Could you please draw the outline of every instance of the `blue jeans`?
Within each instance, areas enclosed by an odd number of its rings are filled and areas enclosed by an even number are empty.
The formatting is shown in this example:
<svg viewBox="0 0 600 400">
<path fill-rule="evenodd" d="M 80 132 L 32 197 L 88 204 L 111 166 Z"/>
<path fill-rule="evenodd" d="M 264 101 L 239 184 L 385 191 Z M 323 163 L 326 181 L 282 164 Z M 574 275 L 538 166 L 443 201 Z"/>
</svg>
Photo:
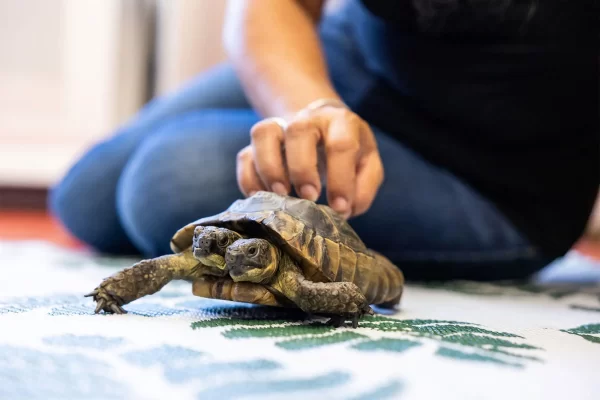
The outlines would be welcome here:
<svg viewBox="0 0 600 400">
<path fill-rule="evenodd" d="M 129 122 L 106 140 L 90 149 L 52 190 L 49 201 L 51 210 L 74 236 L 101 252 L 116 254 L 141 253 L 147 257 L 170 253 L 169 243 L 171 235 L 183 225 L 200 217 L 220 212 L 241 196 L 236 181 L 235 165 L 236 153 L 249 143 L 249 130 L 260 118 L 251 108 L 231 67 L 227 63 L 202 74 L 175 93 L 151 101 Z M 434 165 L 373 125 L 385 170 L 386 178 L 371 208 L 366 214 L 349 221 L 367 245 L 383 253 L 402 268 L 408 279 L 465 279 L 484 280 L 525 278 L 548 263 L 528 241 L 497 209 L 492 203 L 447 170 Z M 338 92 L 352 108 L 366 99 L 371 102 L 386 102 L 384 94 L 374 95 L 372 66 L 365 61 L 350 21 L 355 9 L 326 17 L 320 31 L 332 79 Z"/>
</svg>

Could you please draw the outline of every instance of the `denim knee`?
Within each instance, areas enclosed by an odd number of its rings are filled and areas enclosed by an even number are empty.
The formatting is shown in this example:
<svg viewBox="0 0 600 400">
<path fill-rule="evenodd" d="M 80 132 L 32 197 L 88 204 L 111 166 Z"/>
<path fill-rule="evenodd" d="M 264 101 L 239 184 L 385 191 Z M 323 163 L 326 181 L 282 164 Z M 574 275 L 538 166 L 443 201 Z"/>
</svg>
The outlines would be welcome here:
<svg viewBox="0 0 600 400">
<path fill-rule="evenodd" d="M 115 208 L 115 189 L 122 167 L 126 161 L 128 148 L 120 140 L 103 142 L 97 145 L 78 161 L 55 186 L 51 188 L 48 198 L 48 209 L 73 236 L 98 251 L 110 254 L 134 254 L 139 253 L 129 240 L 118 219 Z"/>
<path fill-rule="evenodd" d="M 254 112 L 244 111 L 222 110 L 218 111 L 198 111 L 174 120 L 154 132 L 135 152 L 124 169 L 117 186 L 117 210 L 124 228 L 132 242 L 147 255 L 153 257 L 171 252 L 169 245 L 171 236 L 184 225 L 198 218 L 220 212 L 241 195 L 236 182 L 235 159 L 238 151 L 249 143 L 249 129 L 258 120 Z"/>
</svg>

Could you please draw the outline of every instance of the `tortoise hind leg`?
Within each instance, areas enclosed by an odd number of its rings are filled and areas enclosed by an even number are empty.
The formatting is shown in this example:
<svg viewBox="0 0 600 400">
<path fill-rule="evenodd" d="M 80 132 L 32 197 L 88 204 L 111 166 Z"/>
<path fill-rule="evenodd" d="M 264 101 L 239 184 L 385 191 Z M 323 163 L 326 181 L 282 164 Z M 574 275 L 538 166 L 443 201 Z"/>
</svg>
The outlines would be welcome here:
<svg viewBox="0 0 600 400">
<path fill-rule="evenodd" d="M 126 313 L 122 306 L 147 295 L 156 293 L 172 280 L 177 279 L 191 280 L 202 273 L 202 265 L 192 255 L 190 251 L 176 254 L 163 256 L 152 259 L 143 260 L 103 280 L 99 286 L 84 297 L 92 297 L 96 304 L 95 314 L 102 310 L 106 313 L 113 313 L 122 314 Z"/>
<path fill-rule="evenodd" d="M 303 311 L 315 314 L 321 314 L 330 317 L 328 323 L 339 328 L 346 320 L 351 320 L 354 328 L 358 327 L 358 320 L 365 315 L 373 315 L 374 313 L 365 297 L 357 286 L 350 282 L 315 282 L 304 280 L 298 285 L 298 292 L 294 299 L 298 305 Z"/>
<path fill-rule="evenodd" d="M 357 285 L 350 282 L 315 282 L 307 280 L 302 274 L 300 270 L 289 258 L 285 257 L 280 264 L 280 274 L 277 280 L 278 289 L 297 305 L 301 309 L 306 313 L 326 315 L 330 317 L 329 323 L 335 326 L 340 326 L 347 320 L 352 320 L 353 327 L 357 327 L 358 321 L 362 316 L 375 314 L 366 298 Z"/>
</svg>

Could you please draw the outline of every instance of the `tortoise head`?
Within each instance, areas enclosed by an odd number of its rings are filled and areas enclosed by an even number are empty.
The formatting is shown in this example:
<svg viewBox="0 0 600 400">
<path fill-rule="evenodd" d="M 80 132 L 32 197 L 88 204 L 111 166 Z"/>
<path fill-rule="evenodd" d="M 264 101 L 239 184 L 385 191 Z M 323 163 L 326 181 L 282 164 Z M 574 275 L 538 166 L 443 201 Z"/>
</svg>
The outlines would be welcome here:
<svg viewBox="0 0 600 400">
<path fill-rule="evenodd" d="M 225 260 L 224 258 L 227 247 L 243 236 L 234 231 L 224 228 L 209 226 L 197 226 L 194 231 L 193 250 L 194 257 L 206 265 L 213 267 L 225 268 Z"/>
<path fill-rule="evenodd" d="M 252 238 L 250 239 L 239 239 L 227 248 L 225 258 L 227 267 L 230 275 L 233 281 L 244 281 L 258 283 L 268 283 L 277 270 L 279 261 L 279 252 L 275 246 L 265 239 Z"/>
</svg>

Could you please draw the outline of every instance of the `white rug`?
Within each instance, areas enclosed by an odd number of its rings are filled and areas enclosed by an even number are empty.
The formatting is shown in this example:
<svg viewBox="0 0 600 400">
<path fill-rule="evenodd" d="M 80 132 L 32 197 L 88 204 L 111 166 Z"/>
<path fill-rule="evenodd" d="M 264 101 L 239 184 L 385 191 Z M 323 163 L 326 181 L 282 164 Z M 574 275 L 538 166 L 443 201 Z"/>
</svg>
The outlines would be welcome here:
<svg viewBox="0 0 600 400">
<path fill-rule="evenodd" d="M 299 321 L 296 315 L 275 309 L 202 299 L 192 296 L 189 283 L 174 282 L 157 294 L 126 306 L 127 315 L 93 315 L 93 300 L 82 297 L 105 277 L 137 260 L 100 257 L 68 251 L 38 242 L 0 242 L 0 400 L 140 399 L 392 399 L 499 399 L 557 399 L 598 400 L 600 396 L 600 284 L 585 287 L 481 284 L 462 282 L 442 285 L 408 286 L 401 311 L 394 315 L 381 315 L 363 320 L 359 328 L 332 329 L 316 321 Z M 540 275 L 540 281 L 571 280 L 568 272 L 586 270 L 593 281 L 600 270 L 594 262 L 573 254 Z"/>
</svg>

